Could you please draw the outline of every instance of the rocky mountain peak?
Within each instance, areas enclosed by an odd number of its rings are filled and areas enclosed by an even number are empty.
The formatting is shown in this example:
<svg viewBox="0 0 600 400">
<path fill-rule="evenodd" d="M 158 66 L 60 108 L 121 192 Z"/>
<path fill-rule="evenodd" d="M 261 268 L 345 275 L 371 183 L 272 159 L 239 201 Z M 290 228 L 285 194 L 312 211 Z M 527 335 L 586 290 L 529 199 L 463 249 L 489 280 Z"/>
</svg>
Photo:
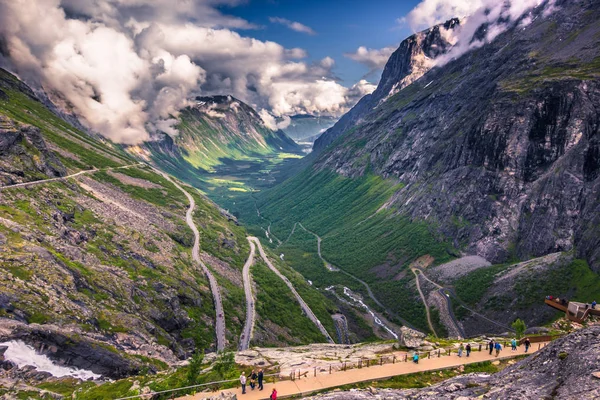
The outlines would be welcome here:
<svg viewBox="0 0 600 400">
<path fill-rule="evenodd" d="M 393 95 L 420 78 L 435 65 L 435 60 L 440 54 L 445 54 L 454 43 L 452 31 L 461 24 L 457 17 L 446 22 L 415 34 L 404 40 L 390 58 L 385 67 L 379 84 L 372 96 L 376 104 Z"/>
<path fill-rule="evenodd" d="M 452 31 L 460 25 L 460 21 L 457 17 L 446 22 L 417 33 L 403 40 L 398 48 L 392 55 L 385 66 L 379 85 L 373 93 L 364 97 L 331 128 L 315 141 L 313 151 L 317 153 L 323 150 L 338 137 L 353 126 L 367 113 L 390 97 L 420 78 L 435 66 L 435 58 L 447 52 L 454 44 Z"/>
</svg>

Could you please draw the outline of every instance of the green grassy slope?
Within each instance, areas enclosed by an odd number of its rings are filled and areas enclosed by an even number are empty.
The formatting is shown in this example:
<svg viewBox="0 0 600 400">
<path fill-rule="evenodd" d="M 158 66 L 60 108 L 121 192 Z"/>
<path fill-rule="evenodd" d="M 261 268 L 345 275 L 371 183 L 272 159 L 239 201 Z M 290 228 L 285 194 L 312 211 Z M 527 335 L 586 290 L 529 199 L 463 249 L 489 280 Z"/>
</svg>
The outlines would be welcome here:
<svg viewBox="0 0 600 400">
<path fill-rule="evenodd" d="M 437 239 L 425 223 L 416 223 L 395 214 L 393 210 L 379 210 L 400 185 L 372 175 L 357 178 L 346 178 L 329 171 L 314 172 L 309 169 L 273 189 L 255 194 L 254 198 L 237 201 L 237 209 L 243 221 L 255 227 L 252 231 L 258 234 L 262 233 L 257 227 L 265 229 L 271 221 L 271 231 L 279 240 L 286 241 L 295 223 L 300 222 L 307 228 L 322 237 L 322 252 L 324 259 L 368 282 L 379 298 L 389 309 L 425 330 L 424 308 L 420 304 L 410 276 L 406 277 L 402 275 L 411 261 L 425 254 L 433 256 L 438 264 L 452 258 L 449 245 Z M 316 239 L 297 227 L 294 233 L 277 251 L 284 253 L 287 261 L 317 286 L 324 287 L 333 284 L 343 284 L 361 292 L 364 287 L 344 274 L 328 272 L 316 254 Z M 261 216 L 256 213 L 256 206 L 260 210 Z"/>
</svg>

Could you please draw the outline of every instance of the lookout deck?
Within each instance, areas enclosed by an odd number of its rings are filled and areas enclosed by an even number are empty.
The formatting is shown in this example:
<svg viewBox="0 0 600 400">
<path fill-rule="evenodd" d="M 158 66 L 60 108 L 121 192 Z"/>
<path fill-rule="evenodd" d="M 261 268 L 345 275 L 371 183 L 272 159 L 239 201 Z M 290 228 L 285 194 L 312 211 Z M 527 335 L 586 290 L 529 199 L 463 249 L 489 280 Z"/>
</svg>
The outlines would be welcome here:
<svg viewBox="0 0 600 400">
<path fill-rule="evenodd" d="M 555 300 L 545 299 L 545 303 L 550 306 L 560 311 L 565 312 L 566 318 L 571 321 L 579 323 L 583 323 L 590 315 L 600 316 L 600 308 L 593 309 L 590 304 L 583 303 L 579 302 L 568 302 L 566 305 Z"/>
</svg>

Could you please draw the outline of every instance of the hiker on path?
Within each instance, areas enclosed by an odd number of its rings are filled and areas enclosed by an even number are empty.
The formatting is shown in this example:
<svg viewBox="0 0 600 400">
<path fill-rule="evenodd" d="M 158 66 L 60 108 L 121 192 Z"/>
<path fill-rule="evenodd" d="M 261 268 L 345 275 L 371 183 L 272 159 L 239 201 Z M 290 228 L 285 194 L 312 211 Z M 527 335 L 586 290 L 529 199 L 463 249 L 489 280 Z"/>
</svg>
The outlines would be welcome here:
<svg viewBox="0 0 600 400">
<path fill-rule="evenodd" d="M 413 356 L 413 362 L 416 364 L 418 364 L 419 358 L 419 356 L 417 352 L 415 352 Z"/>
<path fill-rule="evenodd" d="M 246 392 L 246 384 L 247 378 L 246 380 L 245 372 L 242 372 L 239 379 L 242 387 L 242 394 L 245 394 Z"/>
<path fill-rule="evenodd" d="M 258 386 L 259 390 L 263 391 L 263 384 L 264 374 L 262 369 L 259 369 L 258 376 L 257 375 L 258 381 Z"/>
<path fill-rule="evenodd" d="M 269 399 L 272 400 L 277 400 L 277 392 L 275 388 L 273 388 L 272 392 Z"/>
<path fill-rule="evenodd" d="M 531 345 L 530 339 L 528 338 L 526 338 L 524 342 L 525 346 L 525 352 L 528 352 L 528 350 Z"/>
<path fill-rule="evenodd" d="M 517 349 L 517 342 L 515 338 L 513 338 L 511 342 L 512 351 L 516 351 Z"/>
<path fill-rule="evenodd" d="M 468 343 L 466 346 L 466 357 L 469 357 L 471 352 L 471 345 Z"/>
<path fill-rule="evenodd" d="M 596 308 L 597 302 L 594 300 L 591 304 L 591 308 L 594 309 Z"/>
<path fill-rule="evenodd" d="M 250 386 L 252 390 L 254 390 L 256 385 L 257 375 L 258 374 L 254 371 L 256 370 L 252 370 L 251 374 L 250 375 Z"/>
<path fill-rule="evenodd" d="M 464 344 L 462 343 L 460 343 L 460 345 L 458 349 L 458 356 L 461 357 L 462 357 L 462 354 L 464 350 Z"/>
<path fill-rule="evenodd" d="M 488 343 L 489 350 L 489 354 L 491 357 L 494 347 L 494 340 L 492 340 L 494 339 L 490 340 L 489 345 Z"/>
<path fill-rule="evenodd" d="M 494 347 L 495 347 L 496 352 L 495 356 L 498 357 L 500 352 L 502 349 L 502 347 L 500 343 L 498 342 L 496 342 Z"/>
</svg>

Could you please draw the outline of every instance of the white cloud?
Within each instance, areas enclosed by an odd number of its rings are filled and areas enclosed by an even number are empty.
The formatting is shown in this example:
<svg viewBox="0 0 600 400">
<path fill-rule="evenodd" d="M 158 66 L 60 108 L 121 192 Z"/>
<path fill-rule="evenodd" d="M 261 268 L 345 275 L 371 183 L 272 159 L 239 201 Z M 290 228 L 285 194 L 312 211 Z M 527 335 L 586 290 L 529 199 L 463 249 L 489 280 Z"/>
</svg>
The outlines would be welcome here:
<svg viewBox="0 0 600 400">
<path fill-rule="evenodd" d="M 283 116 L 279 122 L 271 113 L 264 109 L 263 109 L 258 112 L 265 126 L 270 129 L 274 131 L 287 128 L 291 122 L 291 118 L 288 116 Z"/>
<path fill-rule="evenodd" d="M 10 53 L 8 57 L 0 57 L 0 63 L 32 82 L 42 85 L 50 92 L 59 92 L 89 128 L 117 142 L 135 144 L 148 139 L 152 131 L 161 130 L 173 135 L 177 133 L 175 126 L 179 110 L 188 104 L 188 99 L 197 94 L 230 94 L 260 109 L 266 109 L 277 118 L 300 113 L 340 115 L 357 101 L 357 93 L 363 93 L 368 84 L 347 88 L 337 82 L 331 70 L 335 63 L 329 56 L 316 63 L 305 63 L 306 51 L 297 48 L 287 49 L 277 43 L 243 36 L 228 28 L 253 28 L 249 22 L 219 13 L 217 5 L 236 5 L 240 0 L 31 0 L 24 6 L 24 1 L 0 1 L 0 36 L 4 37 Z"/>
<path fill-rule="evenodd" d="M 316 32 L 311 28 L 301 23 L 283 18 L 277 17 L 270 17 L 269 20 L 272 23 L 280 24 L 285 26 L 294 31 L 311 35 L 316 35 Z"/>
<path fill-rule="evenodd" d="M 380 49 L 369 49 L 361 45 L 354 53 L 345 53 L 344 56 L 362 64 L 366 66 L 371 70 L 384 68 L 388 60 L 392 54 L 396 49 L 396 47 L 387 47 Z"/>
</svg>

